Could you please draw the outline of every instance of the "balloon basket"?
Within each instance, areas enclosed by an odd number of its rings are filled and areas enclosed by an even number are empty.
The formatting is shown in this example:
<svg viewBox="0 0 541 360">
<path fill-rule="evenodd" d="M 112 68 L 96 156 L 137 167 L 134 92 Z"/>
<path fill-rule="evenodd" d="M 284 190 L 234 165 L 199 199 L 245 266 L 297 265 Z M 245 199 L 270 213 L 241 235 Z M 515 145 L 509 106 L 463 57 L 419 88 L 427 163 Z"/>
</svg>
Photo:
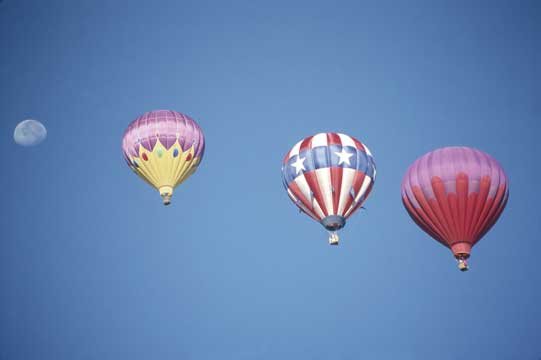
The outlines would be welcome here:
<svg viewBox="0 0 541 360">
<path fill-rule="evenodd" d="M 334 233 L 331 233 L 329 237 L 329 244 L 335 246 L 339 245 L 339 238 L 338 234 Z"/>
<path fill-rule="evenodd" d="M 469 270 L 469 267 L 467 262 L 466 259 L 458 259 L 458 267 L 460 271 L 464 272 Z"/>
<path fill-rule="evenodd" d="M 162 194 L 163 204 L 166 206 L 170 205 L 171 201 L 171 198 L 172 196 L 168 194 L 164 194 L 163 196 Z"/>
</svg>

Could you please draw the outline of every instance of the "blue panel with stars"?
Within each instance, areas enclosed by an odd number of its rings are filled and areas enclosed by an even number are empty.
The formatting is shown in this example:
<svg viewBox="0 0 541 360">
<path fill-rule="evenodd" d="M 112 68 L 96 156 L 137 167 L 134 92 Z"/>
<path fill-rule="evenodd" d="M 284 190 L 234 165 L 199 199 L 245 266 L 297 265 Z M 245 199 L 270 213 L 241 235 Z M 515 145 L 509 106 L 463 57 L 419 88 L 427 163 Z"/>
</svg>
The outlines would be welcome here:
<svg viewBox="0 0 541 360">
<path fill-rule="evenodd" d="M 317 169 L 334 167 L 355 169 L 362 172 L 373 178 L 374 170 L 374 164 L 372 159 L 366 152 L 357 150 L 355 147 L 335 145 L 317 147 L 300 152 L 299 154 L 291 157 L 284 166 L 283 171 L 284 179 L 288 184 L 293 181 L 296 177 L 307 172 L 313 171 Z"/>
</svg>

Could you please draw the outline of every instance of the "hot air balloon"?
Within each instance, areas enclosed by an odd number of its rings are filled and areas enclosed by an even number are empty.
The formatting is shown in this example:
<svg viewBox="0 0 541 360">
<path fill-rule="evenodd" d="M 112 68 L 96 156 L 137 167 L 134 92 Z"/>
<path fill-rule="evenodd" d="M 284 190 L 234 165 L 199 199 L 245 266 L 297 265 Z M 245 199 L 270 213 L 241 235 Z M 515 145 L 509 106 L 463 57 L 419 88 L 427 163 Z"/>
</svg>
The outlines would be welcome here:
<svg viewBox="0 0 541 360">
<path fill-rule="evenodd" d="M 503 169 L 496 160 L 484 152 L 469 147 L 446 147 L 429 152 L 418 159 L 409 167 L 402 182 L 401 191 L 403 203 L 410 216 L 423 230 L 446 247 L 450 248 L 458 262 L 458 266 L 461 271 L 468 270 L 467 260 L 470 255 L 471 249 L 490 229 L 499 218 L 507 202 L 509 191 L 507 178 Z"/>
<path fill-rule="evenodd" d="M 301 140 L 286 154 L 282 167 L 283 184 L 290 198 L 300 210 L 323 225 L 329 232 L 329 244 L 338 245 L 339 239 L 337 231 L 345 226 L 347 218 L 360 208 L 368 196 L 373 186 L 376 174 L 375 162 L 368 148 L 358 140 L 347 135 L 335 133 L 320 133 Z"/>
<path fill-rule="evenodd" d="M 122 144 L 123 155 L 129 167 L 144 180 L 159 191 L 165 205 L 170 205 L 173 189 L 185 180 L 196 171 L 203 157 L 205 145 L 203 133 L 195 121 L 186 115 L 174 111 L 164 110 L 158 110 L 145 113 L 136 119 L 129 125 L 124 134 Z"/>
</svg>

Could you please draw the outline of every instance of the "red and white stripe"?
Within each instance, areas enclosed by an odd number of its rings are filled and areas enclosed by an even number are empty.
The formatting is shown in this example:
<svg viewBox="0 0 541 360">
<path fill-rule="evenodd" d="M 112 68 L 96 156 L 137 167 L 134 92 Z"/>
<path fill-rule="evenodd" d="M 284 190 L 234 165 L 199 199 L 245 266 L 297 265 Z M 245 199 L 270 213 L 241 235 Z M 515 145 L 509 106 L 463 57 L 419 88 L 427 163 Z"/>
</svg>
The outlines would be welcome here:
<svg viewBox="0 0 541 360">
<path fill-rule="evenodd" d="M 338 215 L 348 217 L 361 205 L 373 186 L 373 179 L 358 171 L 348 168 L 333 167 L 318 169 L 298 175 L 289 186 L 288 195 L 301 210 L 318 221 L 329 215 Z M 347 135 L 335 133 L 321 133 L 306 138 L 300 141 L 289 151 L 284 160 L 286 164 L 291 157 L 297 156 L 300 152 L 317 147 L 332 145 L 350 146 L 371 155 L 370 150 L 359 141 Z"/>
</svg>

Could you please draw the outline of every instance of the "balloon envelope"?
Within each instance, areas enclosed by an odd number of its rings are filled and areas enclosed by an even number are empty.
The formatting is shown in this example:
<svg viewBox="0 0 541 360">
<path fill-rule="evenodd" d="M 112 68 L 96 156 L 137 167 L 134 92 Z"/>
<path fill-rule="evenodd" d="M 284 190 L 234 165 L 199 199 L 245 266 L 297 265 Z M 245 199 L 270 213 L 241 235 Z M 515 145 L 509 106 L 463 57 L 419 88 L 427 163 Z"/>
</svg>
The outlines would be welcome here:
<svg viewBox="0 0 541 360">
<path fill-rule="evenodd" d="M 282 166 L 282 172 L 283 184 L 290 198 L 301 211 L 320 223 L 330 231 L 336 231 L 344 226 L 347 218 L 353 214 L 363 203 L 368 196 L 374 183 L 376 172 L 375 162 L 369 149 L 358 140 L 347 135 L 335 133 L 321 133 L 306 138 L 300 141 L 287 153 Z"/>
<path fill-rule="evenodd" d="M 158 110 L 146 113 L 136 119 L 130 124 L 125 132 L 122 143 L 122 148 L 125 159 L 129 167 L 149 184 L 159 190 L 165 205 L 169 204 L 173 189 L 195 172 L 201 161 L 204 153 L 205 143 L 203 133 L 195 121 L 186 115 L 171 110 Z"/>
<path fill-rule="evenodd" d="M 402 184 L 401 190 L 403 203 L 411 217 L 421 228 L 435 239 L 452 250 L 456 257 L 465 259 L 470 255 L 471 247 L 482 238 L 498 219 L 506 204 L 509 192 L 506 174 L 498 162 L 488 154 L 472 148 L 464 147 L 446 147 L 429 152 L 415 161 L 406 172 Z"/>
</svg>

